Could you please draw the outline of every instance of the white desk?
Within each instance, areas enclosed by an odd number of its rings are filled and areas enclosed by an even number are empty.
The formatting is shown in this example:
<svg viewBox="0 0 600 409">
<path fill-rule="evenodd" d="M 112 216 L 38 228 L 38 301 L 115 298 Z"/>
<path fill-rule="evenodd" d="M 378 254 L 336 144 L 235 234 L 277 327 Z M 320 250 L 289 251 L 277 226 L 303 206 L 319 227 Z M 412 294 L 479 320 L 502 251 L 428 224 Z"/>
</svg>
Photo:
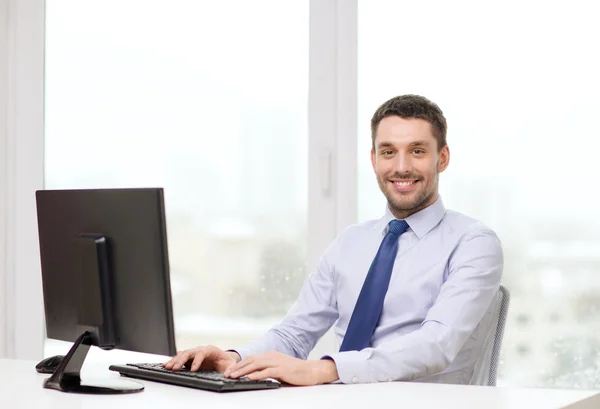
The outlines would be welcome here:
<svg viewBox="0 0 600 409">
<path fill-rule="evenodd" d="M 34 369 L 36 362 L 0 359 L 0 408 L 86 409 L 153 408 L 230 408 L 241 409 L 298 408 L 307 409 L 326 408 L 330 409 L 341 408 L 347 409 L 358 408 L 392 408 L 479 409 L 560 408 L 593 395 L 593 391 L 503 388 L 395 382 L 376 384 L 344 385 L 325 385 L 313 387 L 283 387 L 273 390 L 229 393 L 223 394 L 145 381 L 138 381 L 145 385 L 145 391 L 136 394 L 96 396 L 64 393 L 42 388 L 42 382 L 48 375 L 38 374 Z M 93 372 L 95 378 L 120 376 L 104 367 L 92 368 L 83 366 L 82 378 Z"/>
</svg>

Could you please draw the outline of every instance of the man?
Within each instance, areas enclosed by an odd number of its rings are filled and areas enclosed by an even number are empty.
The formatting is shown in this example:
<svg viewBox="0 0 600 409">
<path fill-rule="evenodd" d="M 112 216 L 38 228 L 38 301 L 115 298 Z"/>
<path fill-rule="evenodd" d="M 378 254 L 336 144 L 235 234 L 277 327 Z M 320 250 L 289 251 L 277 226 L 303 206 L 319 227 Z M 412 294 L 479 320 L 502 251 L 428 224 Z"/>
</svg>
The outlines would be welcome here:
<svg viewBox="0 0 600 409">
<path fill-rule="evenodd" d="M 467 216 L 445 209 L 438 192 L 439 174 L 448 167 L 450 155 L 446 140 L 446 121 L 439 107 L 424 97 L 405 95 L 391 99 L 378 108 L 371 121 L 372 141 L 371 160 L 379 186 L 388 201 L 383 218 L 349 227 L 328 247 L 314 272 L 307 278 L 297 301 L 280 324 L 271 329 L 265 336 L 236 351 L 224 351 L 211 345 L 182 352 L 163 365 L 168 369 L 178 370 L 188 364 L 192 370 L 215 369 L 233 378 L 246 375 L 251 379 L 275 378 L 293 385 L 310 385 L 333 382 L 354 383 L 406 380 L 469 384 L 475 362 L 481 351 L 486 333 L 492 324 L 490 306 L 499 289 L 503 265 L 503 256 L 500 241 L 493 231 Z M 340 351 L 318 360 L 306 360 L 308 355 L 318 340 L 335 322 L 336 337 L 342 341 Z"/>
</svg>

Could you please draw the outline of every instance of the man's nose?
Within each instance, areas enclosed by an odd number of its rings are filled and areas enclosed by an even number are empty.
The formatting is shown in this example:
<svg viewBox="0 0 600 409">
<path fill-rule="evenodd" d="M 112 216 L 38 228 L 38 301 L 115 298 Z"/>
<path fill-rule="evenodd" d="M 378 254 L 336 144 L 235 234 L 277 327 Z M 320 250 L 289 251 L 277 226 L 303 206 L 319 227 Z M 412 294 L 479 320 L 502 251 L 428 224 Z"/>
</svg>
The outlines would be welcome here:
<svg viewBox="0 0 600 409">
<path fill-rule="evenodd" d="M 410 173 L 412 171 L 412 167 L 411 163 L 410 156 L 406 154 L 398 154 L 394 165 L 395 167 L 395 171 L 402 174 L 406 173 Z"/>
</svg>

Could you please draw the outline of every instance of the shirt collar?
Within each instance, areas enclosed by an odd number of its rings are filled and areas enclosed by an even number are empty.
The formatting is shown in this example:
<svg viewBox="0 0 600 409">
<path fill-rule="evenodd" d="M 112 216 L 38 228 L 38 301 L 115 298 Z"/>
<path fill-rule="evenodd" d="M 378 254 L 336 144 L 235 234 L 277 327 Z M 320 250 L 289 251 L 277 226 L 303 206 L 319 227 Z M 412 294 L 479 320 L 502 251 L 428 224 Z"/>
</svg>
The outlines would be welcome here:
<svg viewBox="0 0 600 409">
<path fill-rule="evenodd" d="M 413 214 L 405 219 L 412 231 L 416 234 L 419 239 L 423 237 L 443 219 L 446 211 L 440 195 L 438 193 L 438 197 L 434 203 L 427 207 Z M 386 206 L 386 210 L 384 215 L 377 225 L 377 229 L 386 234 L 389 222 L 396 219 L 387 205 Z"/>
</svg>

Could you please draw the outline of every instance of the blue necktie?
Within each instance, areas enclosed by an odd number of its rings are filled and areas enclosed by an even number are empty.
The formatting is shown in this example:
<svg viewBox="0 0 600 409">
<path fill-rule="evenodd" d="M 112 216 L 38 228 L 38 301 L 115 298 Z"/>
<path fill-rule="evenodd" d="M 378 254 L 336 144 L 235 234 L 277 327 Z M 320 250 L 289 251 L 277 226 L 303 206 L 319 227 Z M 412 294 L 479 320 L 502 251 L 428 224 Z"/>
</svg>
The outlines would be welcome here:
<svg viewBox="0 0 600 409">
<path fill-rule="evenodd" d="M 399 236 L 407 230 L 408 224 L 403 220 L 392 220 L 389 224 L 388 232 L 384 238 L 371 265 L 352 314 L 344 339 L 340 348 L 340 352 L 355 350 L 359 351 L 369 346 L 370 341 L 380 316 L 385 298 L 397 253 Z"/>
</svg>

